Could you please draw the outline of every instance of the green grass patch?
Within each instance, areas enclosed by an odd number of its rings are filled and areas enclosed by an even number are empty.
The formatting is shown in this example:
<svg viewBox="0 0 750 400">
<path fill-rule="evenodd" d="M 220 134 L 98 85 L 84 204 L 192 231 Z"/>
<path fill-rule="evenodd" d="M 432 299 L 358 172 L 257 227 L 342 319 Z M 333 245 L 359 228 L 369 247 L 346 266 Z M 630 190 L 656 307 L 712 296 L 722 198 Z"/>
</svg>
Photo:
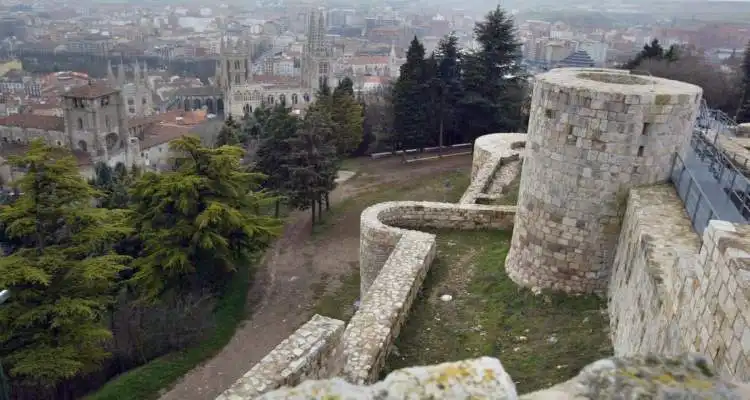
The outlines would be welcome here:
<svg viewBox="0 0 750 400">
<path fill-rule="evenodd" d="M 327 286 L 329 283 L 327 279 L 322 280 L 315 288 L 317 302 L 314 309 L 314 313 L 341 320 L 348 321 L 353 315 L 355 310 L 354 303 L 359 299 L 359 292 L 360 278 L 358 265 L 352 265 L 350 272 L 342 277 L 334 291 L 327 293 Z"/>
<path fill-rule="evenodd" d="M 511 233 L 499 231 L 438 231 L 437 257 L 396 343 L 396 349 L 389 355 L 384 373 L 409 366 L 433 364 L 483 356 L 498 357 L 515 382 L 521 394 L 547 387 L 575 376 L 587 364 L 612 354 L 608 333 L 608 324 L 605 301 L 595 296 L 580 296 L 576 297 L 553 293 L 534 294 L 529 290 L 518 287 L 507 277 L 504 268 Z M 443 302 L 440 297 L 447 294 L 453 297 L 451 301 Z"/>
<path fill-rule="evenodd" d="M 96 392 L 86 397 L 87 400 L 146 400 L 158 398 L 163 390 L 168 388 L 177 380 L 202 362 L 217 354 L 232 338 L 237 328 L 246 316 L 246 302 L 248 290 L 251 280 L 252 267 L 246 266 L 237 271 L 235 278 L 231 280 L 223 296 L 219 299 L 214 315 L 216 328 L 210 337 L 195 346 L 185 350 L 160 357 L 114 378 L 108 382 Z"/>
</svg>

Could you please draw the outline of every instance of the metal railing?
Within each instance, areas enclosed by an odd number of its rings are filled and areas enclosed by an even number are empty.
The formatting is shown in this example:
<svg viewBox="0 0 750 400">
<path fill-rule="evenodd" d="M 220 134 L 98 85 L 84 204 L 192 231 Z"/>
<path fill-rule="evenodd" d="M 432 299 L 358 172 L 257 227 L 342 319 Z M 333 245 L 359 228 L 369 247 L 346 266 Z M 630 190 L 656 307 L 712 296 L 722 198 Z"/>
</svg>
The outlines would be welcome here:
<svg viewBox="0 0 750 400">
<path fill-rule="evenodd" d="M 713 219 L 722 219 L 721 215 L 711 203 L 710 199 L 703 190 L 698 180 L 689 169 L 679 154 L 675 153 L 674 155 L 670 177 L 680 198 L 682 199 L 694 230 L 700 236 L 708 225 L 709 221 Z"/>
</svg>

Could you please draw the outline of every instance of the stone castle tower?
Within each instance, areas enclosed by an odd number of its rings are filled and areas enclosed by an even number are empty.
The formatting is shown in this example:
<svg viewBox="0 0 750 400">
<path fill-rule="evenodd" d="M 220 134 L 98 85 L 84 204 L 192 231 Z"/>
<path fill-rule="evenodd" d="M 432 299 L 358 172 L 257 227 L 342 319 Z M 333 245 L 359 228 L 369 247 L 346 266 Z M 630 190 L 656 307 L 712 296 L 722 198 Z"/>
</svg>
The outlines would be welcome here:
<svg viewBox="0 0 750 400">
<path fill-rule="evenodd" d="M 702 93 L 701 88 L 690 84 L 658 78 L 631 75 L 626 71 L 583 69 L 555 69 L 537 77 L 534 86 L 515 225 L 505 270 L 516 283 L 529 287 L 560 289 L 567 292 L 602 292 L 606 290 L 613 263 L 629 188 L 668 181 L 674 153 L 684 154 L 691 137 L 694 120 L 698 112 Z"/>
<path fill-rule="evenodd" d="M 325 36 L 326 30 L 326 26 L 324 14 L 321 10 L 315 10 L 310 12 L 308 19 L 307 36 L 307 41 L 303 55 L 302 70 L 302 86 L 312 88 L 313 91 L 318 90 L 322 81 L 332 84 L 333 70 L 333 57 L 332 48 L 327 41 Z"/>
<path fill-rule="evenodd" d="M 109 85 L 120 90 L 126 105 L 126 111 L 129 117 L 144 116 L 152 115 L 154 111 L 153 94 L 154 90 L 148 78 L 148 68 L 145 62 L 141 65 L 137 60 L 132 66 L 133 72 L 133 79 L 129 83 L 126 78 L 125 71 L 125 67 L 122 63 L 118 66 L 117 75 L 115 75 L 110 61 L 108 65 L 108 75 L 107 80 Z"/>
</svg>

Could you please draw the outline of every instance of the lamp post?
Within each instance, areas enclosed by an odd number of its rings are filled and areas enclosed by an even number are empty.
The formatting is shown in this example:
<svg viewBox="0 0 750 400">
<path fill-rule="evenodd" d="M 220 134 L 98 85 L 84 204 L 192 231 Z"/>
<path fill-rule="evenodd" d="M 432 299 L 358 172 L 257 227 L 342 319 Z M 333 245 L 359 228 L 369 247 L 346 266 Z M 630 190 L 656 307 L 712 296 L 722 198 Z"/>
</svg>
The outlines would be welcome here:
<svg viewBox="0 0 750 400">
<path fill-rule="evenodd" d="M 10 400 L 9 383 L 7 378 L 4 372 L 1 362 L 0 363 L 0 400 Z M 10 290 L 0 290 L 0 304 L 2 304 L 10 298 L 11 294 Z"/>
</svg>

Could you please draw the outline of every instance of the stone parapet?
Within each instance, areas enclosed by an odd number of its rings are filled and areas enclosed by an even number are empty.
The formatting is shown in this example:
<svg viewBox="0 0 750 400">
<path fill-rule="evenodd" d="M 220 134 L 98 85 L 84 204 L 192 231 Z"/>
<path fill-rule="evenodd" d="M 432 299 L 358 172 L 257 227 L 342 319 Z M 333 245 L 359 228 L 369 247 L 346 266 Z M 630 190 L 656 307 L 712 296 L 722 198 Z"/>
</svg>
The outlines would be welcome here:
<svg viewBox="0 0 750 400">
<path fill-rule="evenodd" d="M 579 375 L 568 381 L 544 390 L 527 394 L 519 397 L 512 379 L 497 359 L 487 357 L 471 360 L 447 363 L 431 366 L 408 368 L 392 372 L 382 381 L 369 386 L 358 386 L 337 378 L 319 381 L 308 381 L 294 388 L 286 388 L 264 394 L 260 400 L 305 399 L 399 400 L 403 399 L 426 400 L 458 400 L 481 399 L 506 400 L 543 400 L 620 399 L 624 400 L 653 399 L 737 400 L 750 398 L 750 389 L 747 385 L 723 380 L 716 374 L 709 361 L 698 355 L 686 354 L 678 357 L 666 358 L 650 355 L 638 357 L 620 357 L 600 360 L 584 368 Z"/>
<path fill-rule="evenodd" d="M 379 373 L 385 362 L 388 350 L 397 337 L 401 327 L 405 322 L 409 310 L 418 292 L 436 253 L 435 236 L 427 233 L 412 231 L 405 231 L 388 260 L 364 296 L 357 311 L 348 324 L 333 360 L 334 374 L 354 383 L 366 383 L 377 379 Z"/>
<path fill-rule="evenodd" d="M 617 356 L 650 353 L 656 353 L 668 356 L 688 351 L 703 354 L 724 377 L 742 381 L 750 380 L 750 255 L 750 226 L 712 220 L 704 233 L 702 243 L 694 232 L 680 200 L 671 186 L 662 185 L 632 189 L 620 239 L 609 292 L 609 310 L 613 346 Z"/>
<path fill-rule="evenodd" d="M 689 143 L 702 92 L 698 86 L 659 78 L 591 70 L 562 68 L 537 76 L 534 85 L 518 202 L 518 211 L 510 249 L 506 262 L 506 269 L 511 279 L 522 286 L 555 289 L 570 292 L 605 292 L 613 262 L 629 188 L 668 181 L 674 152 L 682 153 Z"/>
<path fill-rule="evenodd" d="M 608 303 L 613 347 L 616 355 L 623 356 L 653 352 L 672 356 L 688 350 L 683 334 L 687 321 L 679 318 L 674 309 L 681 300 L 672 298 L 675 283 L 684 280 L 685 268 L 675 269 L 680 255 L 697 255 L 700 245 L 699 237 L 694 231 L 680 199 L 671 184 L 631 189 L 629 197 L 608 293 Z"/>
<path fill-rule="evenodd" d="M 320 379 L 328 376 L 327 361 L 335 348 L 344 330 L 345 322 L 319 315 L 315 315 L 306 323 L 278 345 L 258 363 L 221 395 L 216 400 L 227 400 L 252 399 L 268 391 L 284 386 L 294 386 L 308 379 Z"/>
<path fill-rule="evenodd" d="M 376 278 L 394 250 L 396 245 L 407 229 L 459 229 L 466 230 L 489 229 L 512 229 L 515 212 L 515 206 L 488 206 L 484 205 L 405 201 L 380 203 L 367 208 L 362 213 L 360 223 L 360 259 L 361 293 L 367 293 L 369 287 Z"/>
<path fill-rule="evenodd" d="M 473 152 L 471 181 L 469 186 L 459 201 L 460 204 L 475 204 L 478 198 L 486 198 L 492 195 L 486 193 L 490 185 L 503 186 L 511 182 L 499 175 L 500 171 L 508 168 L 502 168 L 514 162 L 520 162 L 521 153 L 525 145 L 526 135 L 518 133 L 499 133 L 482 136 L 476 139 Z M 514 174 L 511 179 L 515 178 Z"/>
</svg>

